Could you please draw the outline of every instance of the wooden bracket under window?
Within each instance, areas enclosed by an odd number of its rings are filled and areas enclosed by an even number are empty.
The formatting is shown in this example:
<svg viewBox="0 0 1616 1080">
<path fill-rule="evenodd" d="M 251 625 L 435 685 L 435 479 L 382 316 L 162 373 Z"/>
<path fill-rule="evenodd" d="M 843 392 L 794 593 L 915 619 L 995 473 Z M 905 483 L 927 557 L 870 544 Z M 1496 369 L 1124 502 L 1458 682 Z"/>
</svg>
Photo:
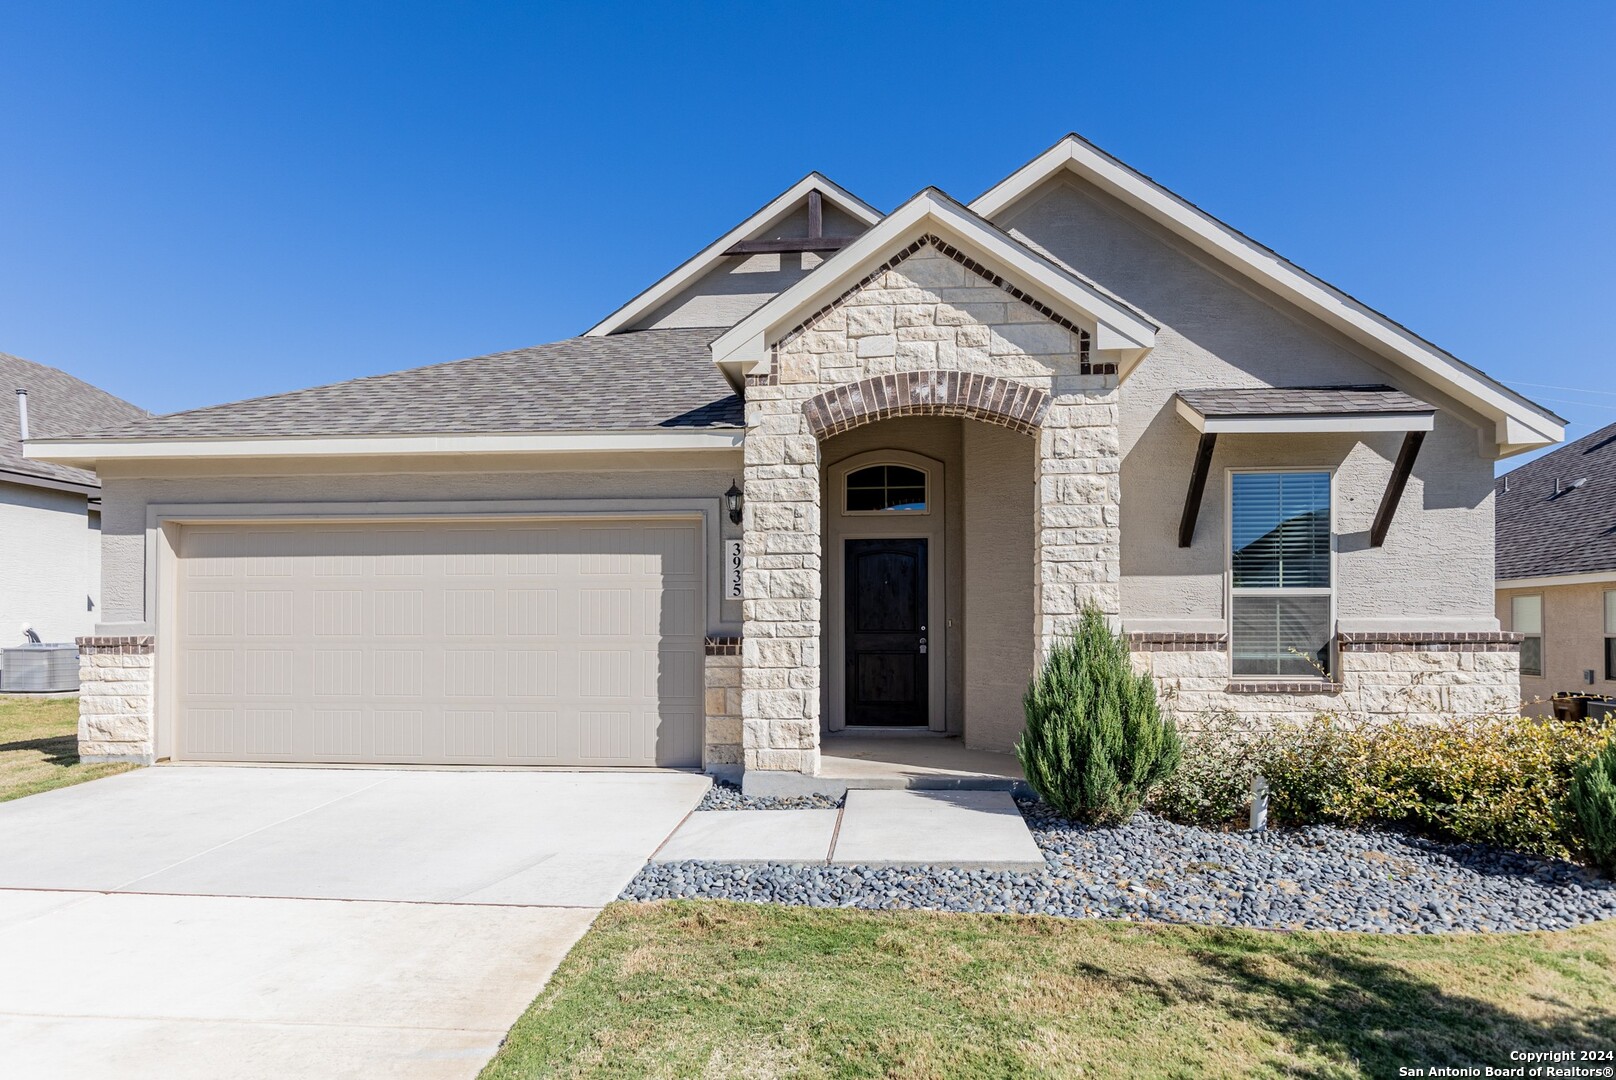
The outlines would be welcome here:
<svg viewBox="0 0 1616 1080">
<path fill-rule="evenodd" d="M 1424 431 L 1408 431 L 1405 437 L 1371 529 L 1370 538 L 1371 547 L 1377 548 L 1382 547 L 1412 471 L 1426 434 Z"/>
<path fill-rule="evenodd" d="M 1191 546 L 1217 437 L 1216 433 L 1203 433 L 1200 438 L 1179 528 L 1178 543 L 1179 548 L 1187 548 Z"/>
</svg>

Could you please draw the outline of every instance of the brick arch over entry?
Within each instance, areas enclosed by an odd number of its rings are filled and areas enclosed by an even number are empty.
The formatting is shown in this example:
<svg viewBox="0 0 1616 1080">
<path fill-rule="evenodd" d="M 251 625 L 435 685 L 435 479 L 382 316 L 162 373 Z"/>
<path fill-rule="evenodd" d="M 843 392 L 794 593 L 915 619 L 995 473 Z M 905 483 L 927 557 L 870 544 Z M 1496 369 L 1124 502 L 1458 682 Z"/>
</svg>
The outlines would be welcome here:
<svg viewBox="0 0 1616 1080">
<path fill-rule="evenodd" d="M 822 439 L 877 421 L 900 416 L 956 416 L 970 418 L 1031 435 L 1039 431 L 1051 403 L 1047 391 L 1025 383 L 983 374 L 953 371 L 915 371 L 878 376 L 832 388 L 806 400 L 802 408 L 812 434 Z"/>
</svg>

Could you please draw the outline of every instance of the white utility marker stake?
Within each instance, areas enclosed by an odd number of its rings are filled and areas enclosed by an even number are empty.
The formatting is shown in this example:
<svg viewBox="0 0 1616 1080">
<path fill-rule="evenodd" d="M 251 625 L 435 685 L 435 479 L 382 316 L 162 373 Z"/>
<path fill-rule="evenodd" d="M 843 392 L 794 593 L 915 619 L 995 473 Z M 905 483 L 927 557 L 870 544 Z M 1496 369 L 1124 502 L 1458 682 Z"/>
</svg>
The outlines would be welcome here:
<svg viewBox="0 0 1616 1080">
<path fill-rule="evenodd" d="M 1268 797 L 1269 787 L 1267 781 L 1260 775 L 1254 775 L 1252 782 L 1252 795 L 1250 811 L 1249 825 L 1250 831 L 1262 831 L 1266 829 L 1268 812 Z"/>
</svg>

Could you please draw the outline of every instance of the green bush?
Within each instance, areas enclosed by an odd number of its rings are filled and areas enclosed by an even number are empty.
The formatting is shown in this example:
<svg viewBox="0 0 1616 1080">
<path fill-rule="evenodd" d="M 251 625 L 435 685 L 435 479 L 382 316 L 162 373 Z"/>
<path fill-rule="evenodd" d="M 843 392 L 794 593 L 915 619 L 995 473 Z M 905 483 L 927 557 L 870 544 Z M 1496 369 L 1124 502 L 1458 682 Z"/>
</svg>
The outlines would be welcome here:
<svg viewBox="0 0 1616 1080">
<path fill-rule="evenodd" d="M 1349 825 L 1386 824 L 1463 842 L 1482 842 L 1554 857 L 1569 857 L 1583 846 L 1568 797 L 1574 771 L 1607 744 L 1610 728 L 1600 724 L 1570 725 L 1546 718 L 1516 717 L 1430 722 L 1408 719 L 1351 720 L 1321 715 L 1309 723 L 1272 735 L 1260 767 L 1271 788 L 1270 814 L 1274 822 L 1292 824 L 1327 822 Z"/>
<path fill-rule="evenodd" d="M 1129 820 L 1152 788 L 1177 769 L 1181 752 L 1176 730 L 1159 712 L 1154 683 L 1148 676 L 1134 674 L 1125 642 L 1110 629 L 1098 607 L 1086 606 L 1074 636 L 1055 645 L 1024 696 L 1026 728 L 1015 749 L 1029 784 L 1055 812 L 1070 819 L 1097 824 L 1115 824 Z"/>
<path fill-rule="evenodd" d="M 1592 862 L 1611 874 L 1616 875 L 1616 739 L 1607 742 L 1601 752 L 1580 765 L 1574 773 L 1569 792 L 1569 800 L 1580 829 L 1581 838 Z"/>
<path fill-rule="evenodd" d="M 1148 808 L 1172 821 L 1215 828 L 1244 823 L 1249 810 L 1252 778 L 1259 773 L 1268 747 L 1264 730 L 1254 729 L 1232 712 L 1204 714 L 1179 729 L 1182 753 L 1179 767 L 1148 798 Z"/>
</svg>

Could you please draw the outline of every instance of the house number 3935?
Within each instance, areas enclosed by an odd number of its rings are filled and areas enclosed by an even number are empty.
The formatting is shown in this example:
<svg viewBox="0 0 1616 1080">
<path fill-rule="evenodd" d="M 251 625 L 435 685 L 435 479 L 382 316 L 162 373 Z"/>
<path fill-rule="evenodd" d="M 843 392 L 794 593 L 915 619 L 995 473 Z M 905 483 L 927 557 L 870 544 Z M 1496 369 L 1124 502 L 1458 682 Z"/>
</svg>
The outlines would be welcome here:
<svg viewBox="0 0 1616 1080">
<path fill-rule="evenodd" d="M 738 539 L 725 540 L 725 599 L 742 599 L 742 541 Z"/>
</svg>

